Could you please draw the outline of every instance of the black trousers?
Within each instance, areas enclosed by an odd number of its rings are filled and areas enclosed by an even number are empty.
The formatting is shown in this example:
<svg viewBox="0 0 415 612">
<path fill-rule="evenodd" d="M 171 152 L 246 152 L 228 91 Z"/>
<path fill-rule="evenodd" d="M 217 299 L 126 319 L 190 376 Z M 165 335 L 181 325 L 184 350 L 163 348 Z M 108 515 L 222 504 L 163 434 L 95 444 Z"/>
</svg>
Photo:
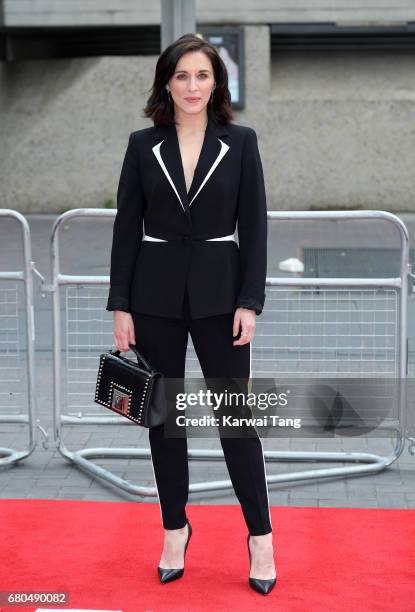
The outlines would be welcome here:
<svg viewBox="0 0 415 612">
<path fill-rule="evenodd" d="M 250 378 L 251 352 L 250 343 L 240 346 L 233 346 L 233 313 L 224 314 L 192 320 L 186 290 L 181 320 L 159 317 L 133 312 L 132 315 L 135 329 L 136 343 L 153 366 L 159 369 L 168 377 L 184 379 L 186 354 L 189 331 L 204 378 Z M 253 427 L 253 437 L 220 437 L 222 447 L 230 478 L 241 507 L 248 530 L 251 535 L 264 535 L 272 531 L 262 442 Z M 164 425 L 149 428 L 149 439 L 153 469 L 159 499 L 162 522 L 164 529 L 177 529 L 185 526 L 187 519 L 185 508 L 188 500 L 189 477 L 187 437 L 164 437 Z"/>
</svg>

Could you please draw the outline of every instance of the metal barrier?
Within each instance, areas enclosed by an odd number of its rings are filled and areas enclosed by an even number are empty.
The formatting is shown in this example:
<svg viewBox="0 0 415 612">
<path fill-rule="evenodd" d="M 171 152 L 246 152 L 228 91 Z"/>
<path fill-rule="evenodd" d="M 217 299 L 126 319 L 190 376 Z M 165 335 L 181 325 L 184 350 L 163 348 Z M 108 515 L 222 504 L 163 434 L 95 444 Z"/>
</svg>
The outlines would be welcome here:
<svg viewBox="0 0 415 612">
<path fill-rule="evenodd" d="M 8 466 L 29 456 L 35 449 L 37 442 L 37 426 L 45 434 L 36 418 L 35 370 L 34 349 L 35 332 L 34 325 L 33 286 L 32 271 L 38 273 L 32 260 L 30 229 L 26 218 L 17 211 L 9 209 L 0 209 L 0 217 L 2 221 L 7 218 L 15 221 L 21 226 L 22 268 L 14 271 L 0 271 L 1 288 L 0 295 L 0 423 L 9 423 L 28 424 L 28 439 L 27 446 L 23 451 L 0 446 L 0 466 Z M 6 239 L 4 244 L 10 254 L 17 245 L 8 244 Z M 20 305 L 24 301 L 24 320 L 22 323 Z M 21 346 L 21 336 L 26 342 L 26 346 Z M 27 402 L 27 411 L 22 410 Z M 25 386 L 27 390 L 27 398 L 24 393 Z"/>
<path fill-rule="evenodd" d="M 109 276 L 85 276 L 62 274 L 60 270 L 60 257 L 59 236 L 63 223 L 76 218 L 90 218 L 115 217 L 116 210 L 94 209 L 74 209 L 57 217 L 53 227 L 51 241 L 52 285 L 44 288 L 53 293 L 53 330 L 54 438 L 59 452 L 86 472 L 99 477 L 132 494 L 145 497 L 157 497 L 156 487 L 139 486 L 90 461 L 94 458 L 151 459 L 150 448 L 122 448 L 100 447 L 70 451 L 63 442 L 62 427 L 65 423 L 81 425 L 93 424 L 120 425 L 124 427 L 137 427 L 124 418 L 105 414 L 99 409 L 92 411 L 99 354 L 113 345 L 112 326 L 112 315 L 105 310 L 109 280 Z M 258 354 L 253 361 L 255 375 L 269 376 L 269 351 L 277 350 L 280 358 L 284 351 L 299 350 L 299 346 L 290 345 L 290 335 L 280 330 L 277 337 L 287 342 L 285 346 L 269 346 L 276 336 L 266 331 L 268 324 L 278 325 L 278 321 L 267 321 L 267 312 L 288 313 L 292 292 L 302 290 L 302 297 L 307 296 L 307 305 L 313 299 L 312 288 L 319 288 L 319 300 L 326 299 L 329 291 L 343 292 L 343 299 L 363 299 L 368 295 L 375 299 L 377 290 L 387 291 L 388 308 L 396 314 L 393 357 L 388 362 L 393 374 L 405 380 L 407 372 L 406 323 L 406 300 L 408 291 L 409 257 L 409 242 L 406 227 L 395 215 L 381 211 L 319 212 L 298 211 L 294 212 L 268 212 L 269 221 L 299 220 L 304 221 L 327 220 L 336 221 L 381 219 L 395 225 L 400 235 L 400 275 L 393 278 L 307 278 L 301 277 L 267 278 L 267 298 L 266 309 L 257 324 L 257 332 L 252 347 Z M 363 474 L 380 471 L 397 459 L 404 447 L 405 439 L 401 434 L 393 452 L 387 456 L 358 452 L 328 452 L 264 451 L 264 457 L 270 461 L 336 461 L 359 463 L 363 465 L 303 471 L 267 476 L 268 483 Z M 224 460 L 222 450 L 189 448 L 188 457 L 192 460 Z M 61 307 L 60 290 L 66 288 L 66 310 L 63 328 L 66 332 L 66 370 L 62 370 L 61 347 Z M 233 488 L 230 479 L 205 483 L 191 483 L 189 493 Z M 67 386 L 66 401 L 71 412 L 62 415 L 62 383 L 65 378 Z M 281 361 L 276 359 L 271 371 L 274 376 L 288 371 L 275 369 Z M 297 359 L 297 374 L 302 361 Z M 268 308 L 273 303 L 277 303 L 277 309 Z M 315 371 L 324 374 L 324 367 Z M 187 364 L 193 359 L 189 356 Z"/>
<path fill-rule="evenodd" d="M 267 278 L 267 305 L 273 310 L 274 334 L 269 334 L 269 327 L 263 324 L 266 331 L 257 335 L 270 345 L 276 335 L 280 344 L 272 349 L 276 354 L 274 358 L 258 356 L 255 360 L 256 374 L 270 375 L 270 372 L 287 375 L 299 373 L 311 377 L 316 375 L 330 377 L 340 373 L 355 377 L 388 377 L 402 382 L 406 381 L 408 361 L 407 340 L 407 315 L 408 275 L 412 277 L 409 261 L 409 237 L 405 224 L 395 215 L 382 211 L 293 211 L 289 212 L 268 212 L 268 219 L 278 221 L 315 221 L 319 220 L 342 221 L 382 220 L 394 225 L 400 237 L 399 276 L 384 278 L 315 278 L 299 277 Z M 378 429 L 389 429 L 395 433 L 397 439 L 393 451 L 387 456 L 357 452 L 303 452 L 265 451 L 265 456 L 268 460 L 350 462 L 364 464 L 345 467 L 303 471 L 267 477 L 268 483 L 307 480 L 319 477 L 361 475 L 380 471 L 394 462 L 405 448 L 406 400 L 406 384 L 400 384 L 398 419 L 391 419 L 380 425 Z M 308 324 L 305 316 L 311 312 L 313 316 L 313 324 L 320 324 L 321 339 L 337 338 L 333 323 L 344 330 L 359 323 L 362 334 L 343 333 L 344 345 L 327 342 L 316 347 L 310 346 L 308 334 L 301 333 L 291 337 L 283 328 L 286 322 L 299 326 Z M 343 307 L 343 322 L 336 316 L 327 322 L 326 314 L 335 312 L 340 303 Z M 372 316 L 371 326 L 366 319 L 363 325 L 360 316 L 366 305 L 366 315 Z M 343 353 L 344 358 L 337 361 L 333 356 L 338 352 Z M 364 351 L 360 348 L 362 339 L 366 341 Z M 377 354 L 382 354 L 382 361 L 376 359 Z M 300 354 L 313 355 L 302 359 Z M 382 318 L 376 319 L 376 314 L 382 314 Z"/>
</svg>

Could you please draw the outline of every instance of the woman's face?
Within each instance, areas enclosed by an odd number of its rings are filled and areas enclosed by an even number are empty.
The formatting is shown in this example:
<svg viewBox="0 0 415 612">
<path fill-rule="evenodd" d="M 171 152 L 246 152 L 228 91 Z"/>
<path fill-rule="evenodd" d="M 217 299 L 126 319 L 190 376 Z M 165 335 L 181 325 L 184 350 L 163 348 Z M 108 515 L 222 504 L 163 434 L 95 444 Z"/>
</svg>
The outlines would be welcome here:
<svg viewBox="0 0 415 612">
<path fill-rule="evenodd" d="M 207 106 L 213 89 L 215 85 L 213 68 L 209 58 L 203 51 L 187 52 L 181 57 L 176 66 L 175 71 L 168 83 L 170 90 L 170 94 L 174 102 L 175 107 L 186 113 L 193 114 L 197 114 Z"/>
</svg>

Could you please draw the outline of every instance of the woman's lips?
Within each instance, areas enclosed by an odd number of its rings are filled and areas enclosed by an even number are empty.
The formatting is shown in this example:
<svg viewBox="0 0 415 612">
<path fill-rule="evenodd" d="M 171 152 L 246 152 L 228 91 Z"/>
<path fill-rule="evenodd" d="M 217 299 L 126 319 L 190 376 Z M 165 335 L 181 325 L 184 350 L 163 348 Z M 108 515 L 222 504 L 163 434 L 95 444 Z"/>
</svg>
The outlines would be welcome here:
<svg viewBox="0 0 415 612">
<path fill-rule="evenodd" d="M 191 102 L 196 102 L 200 100 L 200 98 L 196 98 L 189 97 L 185 98 L 186 101 Z"/>
</svg>

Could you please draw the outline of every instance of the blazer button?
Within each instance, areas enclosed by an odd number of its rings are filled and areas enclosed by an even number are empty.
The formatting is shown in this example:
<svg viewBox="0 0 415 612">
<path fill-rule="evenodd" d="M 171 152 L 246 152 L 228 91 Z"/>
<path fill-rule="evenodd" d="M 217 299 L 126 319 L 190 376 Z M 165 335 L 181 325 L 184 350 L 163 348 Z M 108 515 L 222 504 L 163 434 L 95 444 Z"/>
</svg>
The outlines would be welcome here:
<svg viewBox="0 0 415 612">
<path fill-rule="evenodd" d="M 182 244 L 186 245 L 190 243 L 191 239 L 191 236 L 185 235 L 186 236 L 182 236 Z"/>
</svg>

